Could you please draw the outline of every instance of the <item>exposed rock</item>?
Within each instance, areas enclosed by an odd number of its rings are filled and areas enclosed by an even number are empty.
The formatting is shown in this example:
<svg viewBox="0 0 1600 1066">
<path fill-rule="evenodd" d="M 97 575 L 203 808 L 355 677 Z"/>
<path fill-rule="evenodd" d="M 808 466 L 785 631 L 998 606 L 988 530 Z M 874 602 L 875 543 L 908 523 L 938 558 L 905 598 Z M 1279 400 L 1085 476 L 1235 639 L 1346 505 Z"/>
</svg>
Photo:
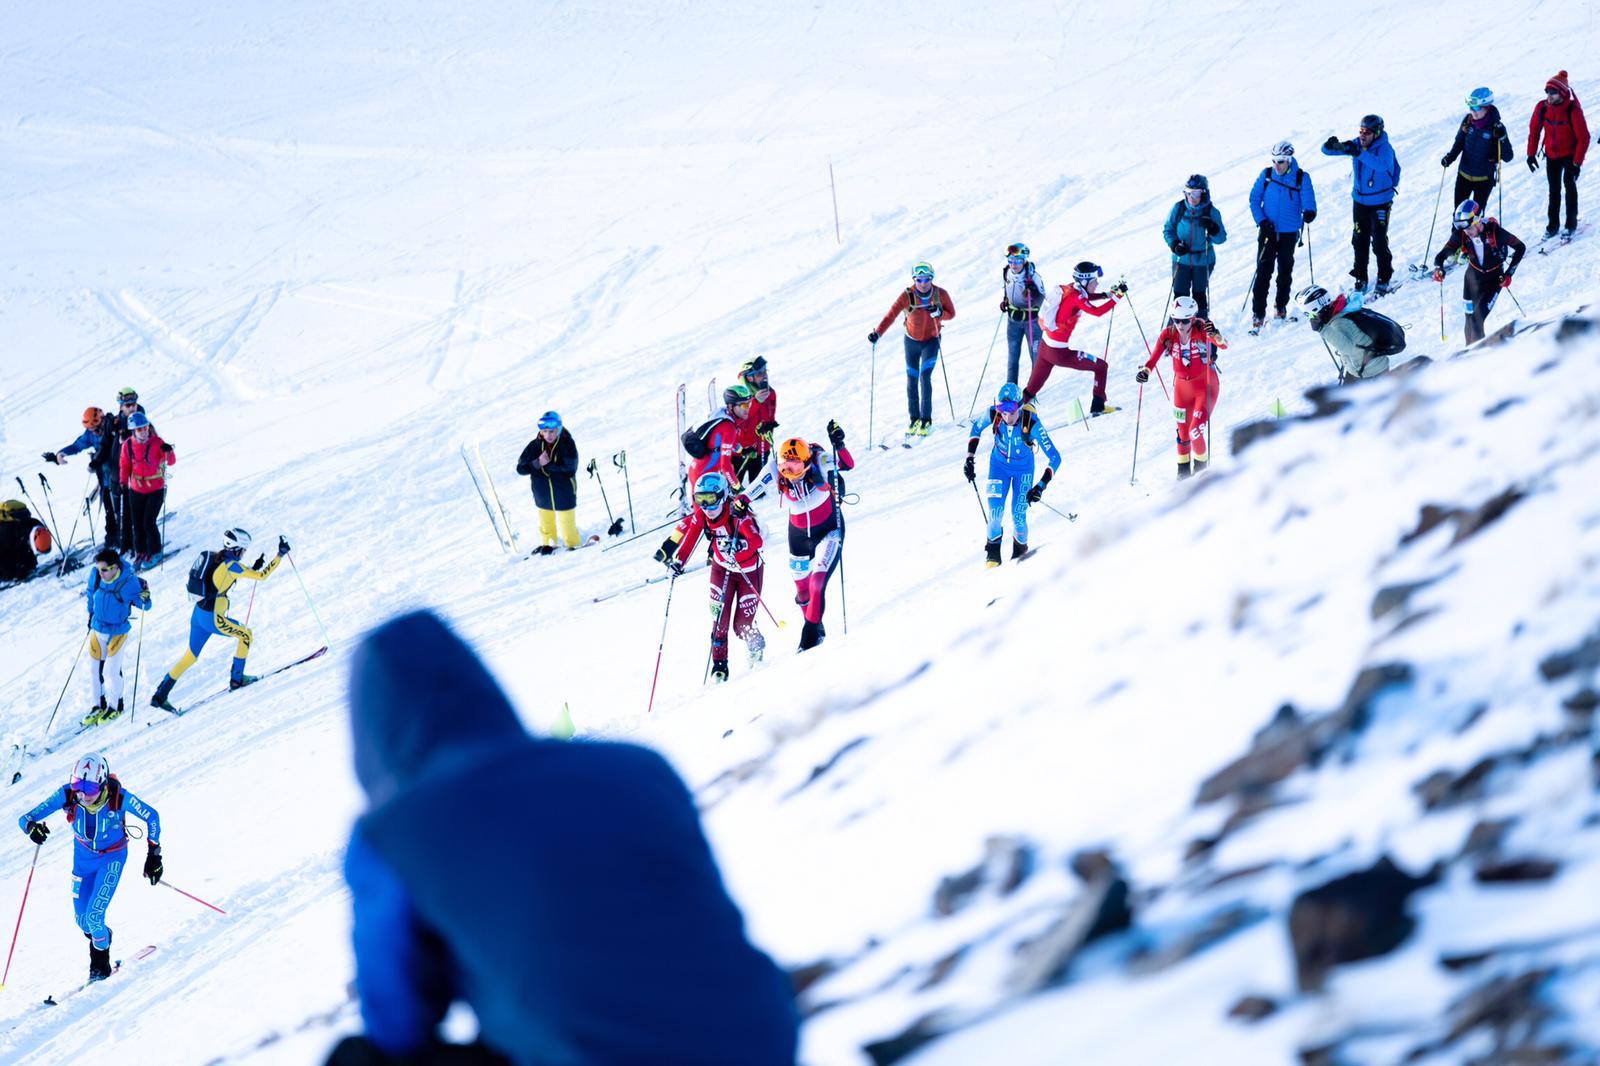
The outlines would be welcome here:
<svg viewBox="0 0 1600 1066">
<path fill-rule="evenodd" d="M 1342 876 L 1301 894 L 1293 901 L 1287 922 L 1295 959 L 1298 985 L 1303 991 L 1319 991 L 1334 965 L 1380 956 L 1402 944 L 1416 925 L 1405 909 L 1410 894 L 1437 881 L 1443 867 L 1437 867 L 1426 876 L 1415 877 L 1402 871 L 1385 855 L 1371 868 Z"/>
<path fill-rule="evenodd" d="M 1564 318 L 1558 326 L 1556 336 L 1557 342 L 1566 342 L 1582 336 L 1592 335 L 1600 326 L 1599 320 L 1569 316 Z"/>
<path fill-rule="evenodd" d="M 1180 963 L 1219 942 L 1234 933 L 1267 917 L 1269 912 L 1259 907 L 1252 907 L 1241 903 L 1232 905 L 1209 915 L 1202 925 L 1158 949 L 1139 952 L 1128 963 L 1128 973 L 1138 976 L 1158 972 Z"/>
<path fill-rule="evenodd" d="M 1339 387 L 1332 385 L 1314 387 L 1306 391 L 1304 396 L 1313 403 L 1314 409 L 1309 418 L 1321 418 L 1330 416 L 1349 407 L 1349 400 L 1339 399 Z"/>
<path fill-rule="evenodd" d="M 1432 811 L 1444 809 L 1482 797 L 1486 780 L 1496 767 L 1497 760 L 1487 756 L 1459 775 L 1447 770 L 1438 770 L 1412 787 L 1426 810 Z"/>
<path fill-rule="evenodd" d="M 1497 977 L 1469 992 L 1449 1007 L 1451 1023 L 1444 1042 L 1447 1046 L 1479 1027 L 1487 1027 L 1503 1040 L 1513 1027 L 1522 1031 L 1521 1035 L 1526 1039 L 1551 1013 L 1539 1000 L 1539 991 L 1552 972 L 1547 969 L 1540 969 L 1511 978 Z"/>
<path fill-rule="evenodd" d="M 1479 883 L 1497 883 L 1550 880 L 1560 871 L 1560 864 L 1553 860 L 1534 858 L 1515 860 L 1491 861 L 1479 866 L 1473 875 Z"/>
<path fill-rule="evenodd" d="M 1474 825 L 1463 844 L 1459 857 L 1465 857 L 1498 851 L 1506 835 L 1515 824 L 1515 819 L 1482 820 Z"/>
<path fill-rule="evenodd" d="M 1277 434 L 1284 427 L 1281 419 L 1264 419 L 1241 425 L 1234 430 L 1231 441 L 1231 450 L 1236 456 L 1251 444 Z"/>
<path fill-rule="evenodd" d="M 1552 682 L 1581 669 L 1591 671 L 1600 666 L 1600 631 L 1591 634 L 1573 649 L 1549 656 L 1540 662 L 1539 667 L 1541 675 L 1546 682 Z"/>
<path fill-rule="evenodd" d="M 1258 995 L 1247 995 L 1238 1000 L 1227 1013 L 1229 1017 L 1246 1021 L 1256 1021 L 1269 1016 L 1277 1011 L 1278 1005 L 1274 999 Z"/>
<path fill-rule="evenodd" d="M 840 966 L 835 960 L 823 959 L 791 969 L 788 972 L 794 994 L 798 998 L 820 981 L 836 972 Z"/>
<path fill-rule="evenodd" d="M 799 793 L 833 768 L 845 755 L 867 743 L 871 737 L 862 736 L 853 739 L 844 745 L 825 761 L 815 766 L 805 780 L 787 793 L 783 798 L 787 799 Z"/>
<path fill-rule="evenodd" d="M 1133 919 L 1128 884 L 1116 863 L 1103 852 L 1082 852 L 1072 858 L 1071 867 L 1086 881 L 1084 893 L 1071 902 L 1057 921 L 1036 938 L 1019 946 L 1017 960 L 1006 981 L 1009 991 L 1018 994 L 1027 994 L 1057 982 L 1079 951 L 1094 939 L 1130 927 Z"/>
<path fill-rule="evenodd" d="M 925 979 L 916 987 L 916 991 L 921 992 L 934 988 L 945 980 L 968 951 L 969 945 L 963 945 L 935 962 Z"/>
<path fill-rule="evenodd" d="M 1476 507 L 1458 508 L 1432 504 L 1423 505 L 1417 527 L 1401 538 L 1401 545 L 1408 544 L 1430 532 L 1448 519 L 1456 523 L 1456 531 L 1450 546 L 1458 544 L 1500 518 L 1526 494 L 1513 485 Z"/>
<path fill-rule="evenodd" d="M 1374 597 L 1370 609 L 1370 616 L 1374 621 L 1393 611 L 1406 607 L 1409 598 L 1412 594 L 1437 582 L 1446 574 L 1418 581 L 1396 584 L 1381 588 Z"/>
<path fill-rule="evenodd" d="M 978 865 L 965 872 L 943 878 L 936 889 L 933 902 L 934 914 L 948 917 L 962 909 L 986 886 L 992 886 L 1000 897 L 1008 895 L 1024 882 L 1034 869 L 1036 853 L 1024 838 L 1011 836 L 991 836 L 985 842 L 986 855 Z"/>
<path fill-rule="evenodd" d="M 863 1050 L 876 1066 L 887 1066 L 904 1058 L 920 1048 L 943 1035 L 946 1031 L 931 1014 L 919 1019 L 898 1035 L 865 1045 Z"/>
</svg>

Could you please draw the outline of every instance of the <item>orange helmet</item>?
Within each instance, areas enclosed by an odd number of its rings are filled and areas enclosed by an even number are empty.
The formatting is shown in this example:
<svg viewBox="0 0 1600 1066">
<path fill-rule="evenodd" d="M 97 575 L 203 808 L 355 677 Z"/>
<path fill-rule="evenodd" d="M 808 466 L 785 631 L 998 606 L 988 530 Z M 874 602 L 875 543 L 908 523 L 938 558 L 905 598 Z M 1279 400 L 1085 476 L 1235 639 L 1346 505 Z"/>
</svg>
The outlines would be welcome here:
<svg viewBox="0 0 1600 1066">
<path fill-rule="evenodd" d="M 802 438 L 790 438 L 782 443 L 778 449 L 779 471 L 781 475 L 792 480 L 801 477 L 807 468 L 812 454 L 810 445 Z"/>
<path fill-rule="evenodd" d="M 103 419 L 103 412 L 100 408 L 91 406 L 84 411 L 82 424 L 86 429 L 93 430 L 99 430 Z"/>
</svg>

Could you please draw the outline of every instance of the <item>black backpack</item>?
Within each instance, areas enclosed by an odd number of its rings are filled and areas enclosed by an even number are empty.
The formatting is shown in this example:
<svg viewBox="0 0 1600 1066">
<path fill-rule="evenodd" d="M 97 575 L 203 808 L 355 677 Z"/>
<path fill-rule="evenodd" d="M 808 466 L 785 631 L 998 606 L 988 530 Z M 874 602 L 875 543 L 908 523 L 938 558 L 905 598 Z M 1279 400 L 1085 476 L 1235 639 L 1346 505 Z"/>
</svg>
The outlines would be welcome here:
<svg viewBox="0 0 1600 1066">
<path fill-rule="evenodd" d="M 187 594 L 198 598 L 202 605 L 208 606 L 215 600 L 216 590 L 210 578 L 216 563 L 215 552 L 203 551 L 197 558 L 191 567 L 187 581 Z"/>
</svg>

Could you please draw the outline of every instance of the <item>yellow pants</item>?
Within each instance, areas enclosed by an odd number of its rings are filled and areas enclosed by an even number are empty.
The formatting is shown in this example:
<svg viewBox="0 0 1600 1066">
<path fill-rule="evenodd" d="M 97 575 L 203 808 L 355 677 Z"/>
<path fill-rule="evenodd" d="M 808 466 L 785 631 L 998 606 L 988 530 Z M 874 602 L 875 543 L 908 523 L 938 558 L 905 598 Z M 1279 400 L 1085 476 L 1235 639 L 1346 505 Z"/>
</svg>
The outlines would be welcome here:
<svg viewBox="0 0 1600 1066">
<path fill-rule="evenodd" d="M 541 541 L 542 545 L 554 546 L 557 540 L 558 524 L 561 538 L 569 549 L 580 547 L 581 541 L 575 517 L 575 508 L 558 512 L 538 507 Z"/>
</svg>

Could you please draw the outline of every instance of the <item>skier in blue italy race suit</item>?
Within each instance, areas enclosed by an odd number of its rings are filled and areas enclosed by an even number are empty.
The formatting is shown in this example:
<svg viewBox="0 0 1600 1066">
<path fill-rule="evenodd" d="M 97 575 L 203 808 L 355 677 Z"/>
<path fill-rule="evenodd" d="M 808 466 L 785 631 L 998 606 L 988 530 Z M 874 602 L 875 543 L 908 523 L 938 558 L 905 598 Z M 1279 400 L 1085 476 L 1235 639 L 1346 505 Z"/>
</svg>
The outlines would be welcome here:
<svg viewBox="0 0 1600 1066">
<path fill-rule="evenodd" d="M 159 882 L 163 869 L 160 846 L 160 820 L 157 811 L 121 785 L 100 753 L 90 753 L 76 761 L 70 781 L 19 819 L 19 825 L 35 844 L 44 844 L 50 828 L 42 821 L 57 810 L 65 810 L 76 841 L 72 875 L 75 920 L 90 942 L 90 981 L 111 976 L 110 948 L 112 932 L 106 923 L 106 912 L 119 883 L 127 857 L 129 839 L 123 822 L 127 813 L 145 822 L 148 848 L 143 870 L 153 886 Z"/>
<path fill-rule="evenodd" d="M 989 462 L 987 499 L 990 516 L 986 544 L 986 557 L 988 566 L 999 566 L 1005 501 L 1009 492 L 1012 503 L 1013 539 L 1012 559 L 1020 558 L 1028 549 L 1027 507 L 1039 500 L 1061 462 L 1061 456 L 1033 408 L 1022 404 L 1020 388 L 1014 383 L 1006 383 L 999 391 L 996 403 L 972 423 L 964 469 L 966 479 L 976 482 L 976 453 L 983 429 L 990 428 L 995 436 Z M 1048 465 L 1041 479 L 1034 483 L 1034 446 L 1041 448 L 1047 457 Z"/>
</svg>

